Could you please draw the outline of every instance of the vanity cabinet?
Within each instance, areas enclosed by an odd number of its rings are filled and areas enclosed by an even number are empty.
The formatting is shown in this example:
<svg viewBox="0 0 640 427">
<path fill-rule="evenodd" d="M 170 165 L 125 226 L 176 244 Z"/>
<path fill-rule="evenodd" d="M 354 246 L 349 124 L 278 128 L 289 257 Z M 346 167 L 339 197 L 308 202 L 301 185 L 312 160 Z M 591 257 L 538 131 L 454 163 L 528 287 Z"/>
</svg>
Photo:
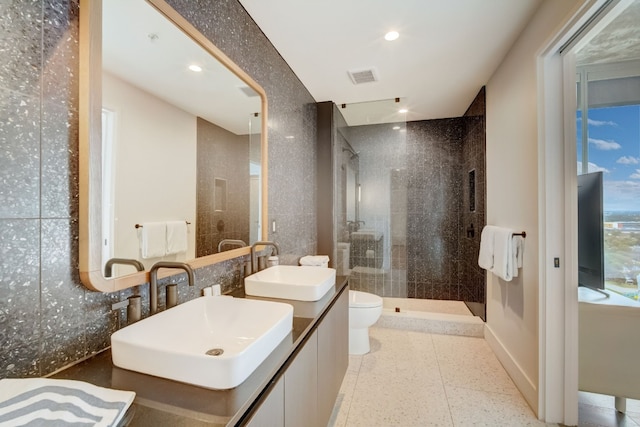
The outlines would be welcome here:
<svg viewBox="0 0 640 427">
<path fill-rule="evenodd" d="M 248 426 L 323 427 L 328 425 L 338 393 L 348 366 L 348 288 L 346 288 L 320 321 L 309 333 L 308 337 L 301 345 L 289 361 L 282 375 L 247 423 Z"/>
<path fill-rule="evenodd" d="M 309 427 L 322 425 L 315 422 L 318 418 L 317 414 L 318 378 L 318 350 L 317 331 L 314 331 L 287 368 L 284 375 L 285 391 L 285 419 L 284 426 L 287 427 L 310 426 Z"/>
<path fill-rule="evenodd" d="M 246 426 L 253 427 L 280 427 L 284 425 L 284 378 L 280 378 L 272 388 L 269 393 L 247 423 Z"/>
<path fill-rule="evenodd" d="M 348 320 L 348 290 L 345 290 L 317 328 L 318 348 L 318 425 L 326 426 L 329 421 L 344 377 L 348 367 L 349 358 L 348 353 L 349 337 Z"/>
</svg>

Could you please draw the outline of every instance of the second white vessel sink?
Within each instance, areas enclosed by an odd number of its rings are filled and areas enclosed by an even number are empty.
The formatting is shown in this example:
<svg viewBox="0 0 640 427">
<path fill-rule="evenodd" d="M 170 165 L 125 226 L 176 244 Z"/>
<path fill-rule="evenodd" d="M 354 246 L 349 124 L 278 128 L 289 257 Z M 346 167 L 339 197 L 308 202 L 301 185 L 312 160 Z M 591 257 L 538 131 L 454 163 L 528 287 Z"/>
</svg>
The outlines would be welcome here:
<svg viewBox="0 0 640 427">
<path fill-rule="evenodd" d="M 245 277 L 245 291 L 246 295 L 304 301 L 316 301 L 322 298 L 329 290 L 335 286 L 336 269 L 310 266 L 277 265 Z"/>
</svg>

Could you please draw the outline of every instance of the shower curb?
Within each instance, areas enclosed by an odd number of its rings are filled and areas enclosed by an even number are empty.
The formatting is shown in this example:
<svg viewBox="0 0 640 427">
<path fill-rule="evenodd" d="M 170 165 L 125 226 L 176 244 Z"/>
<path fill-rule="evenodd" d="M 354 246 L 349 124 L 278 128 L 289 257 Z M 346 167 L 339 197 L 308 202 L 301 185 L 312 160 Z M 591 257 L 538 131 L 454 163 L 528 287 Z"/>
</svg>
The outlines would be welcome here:
<svg viewBox="0 0 640 427">
<path fill-rule="evenodd" d="M 406 311 L 396 312 L 390 309 L 384 309 L 375 326 L 385 328 L 407 330 L 428 333 L 448 335 L 453 335 L 484 338 L 484 323 L 480 318 L 476 316 L 414 311 Z"/>
</svg>

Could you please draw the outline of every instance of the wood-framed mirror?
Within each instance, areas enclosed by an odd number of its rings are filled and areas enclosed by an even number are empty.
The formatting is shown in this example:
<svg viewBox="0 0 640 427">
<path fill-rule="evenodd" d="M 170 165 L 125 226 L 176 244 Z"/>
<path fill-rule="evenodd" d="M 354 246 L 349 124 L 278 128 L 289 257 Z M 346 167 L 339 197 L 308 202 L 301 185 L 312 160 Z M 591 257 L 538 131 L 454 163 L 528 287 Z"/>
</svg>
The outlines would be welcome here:
<svg viewBox="0 0 640 427">
<path fill-rule="evenodd" d="M 267 98 L 264 89 L 163 0 L 80 0 L 79 204 L 79 269 L 82 283 L 91 290 L 112 292 L 149 282 L 148 269 L 159 260 L 181 261 L 197 268 L 249 254 L 252 242 L 267 239 Z M 186 237 L 180 239 L 187 249 L 161 256 L 141 247 L 153 241 L 149 233 L 143 239 L 144 225 L 183 222 L 187 225 Z M 135 259 L 144 264 L 145 272 L 124 264 L 105 276 L 105 262 L 112 258 Z M 247 242 L 247 246 L 218 252 L 220 240 Z M 214 191 L 219 182 L 225 182 L 225 209 L 219 209 L 220 190 Z M 183 57 L 175 58 L 158 49 L 167 45 L 182 52 Z M 181 111 L 179 120 L 164 114 L 170 109 Z M 113 53 L 127 53 L 131 47 L 137 49 L 116 60 Z M 195 75 L 201 86 L 192 87 L 189 82 Z M 186 69 L 190 65 L 200 66 L 200 72 Z M 117 18 L 115 31 L 107 20 Z M 179 45 L 179 38 L 185 39 L 191 46 Z M 231 223 L 242 217 L 242 224 Z"/>
</svg>

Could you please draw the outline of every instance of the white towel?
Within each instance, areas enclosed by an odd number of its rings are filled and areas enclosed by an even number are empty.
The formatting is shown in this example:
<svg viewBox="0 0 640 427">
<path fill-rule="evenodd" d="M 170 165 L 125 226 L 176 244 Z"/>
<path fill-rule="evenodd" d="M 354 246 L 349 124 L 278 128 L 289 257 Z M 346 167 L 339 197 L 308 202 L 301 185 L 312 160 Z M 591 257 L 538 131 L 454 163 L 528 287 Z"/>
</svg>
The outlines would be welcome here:
<svg viewBox="0 0 640 427">
<path fill-rule="evenodd" d="M 188 248 L 188 233 L 186 221 L 171 221 L 166 224 L 167 229 L 166 234 L 167 241 L 166 242 L 166 254 L 168 255 L 186 252 Z"/>
<path fill-rule="evenodd" d="M 513 270 L 512 277 L 518 277 L 518 269 L 522 267 L 523 263 L 524 242 L 524 238 L 521 236 L 512 236 L 512 272 Z"/>
<path fill-rule="evenodd" d="M 299 262 L 301 266 L 313 266 L 328 267 L 329 257 L 325 255 L 319 255 L 313 256 L 309 255 L 301 258 Z"/>
<path fill-rule="evenodd" d="M 135 392 L 108 389 L 79 381 L 37 378 L 29 379 L 0 379 L 0 425 L 46 425 L 65 426 L 88 425 L 102 427 L 117 425 L 122 419 L 135 397 Z"/>
<path fill-rule="evenodd" d="M 487 225 L 483 229 L 481 235 L 480 249 L 479 254 L 478 261 L 478 265 L 482 268 L 486 270 L 491 270 L 494 265 L 494 246 L 495 234 L 498 228 L 494 226 Z"/>
<path fill-rule="evenodd" d="M 140 242 L 141 256 L 145 259 L 161 257 L 166 254 L 167 231 L 166 222 L 148 222 L 143 224 L 140 233 Z"/>
<path fill-rule="evenodd" d="M 513 277 L 514 264 L 513 263 L 514 259 L 513 242 L 513 230 L 506 228 L 498 227 L 495 233 L 494 248 L 494 261 L 493 266 L 489 271 L 506 281 L 511 281 Z"/>
</svg>

